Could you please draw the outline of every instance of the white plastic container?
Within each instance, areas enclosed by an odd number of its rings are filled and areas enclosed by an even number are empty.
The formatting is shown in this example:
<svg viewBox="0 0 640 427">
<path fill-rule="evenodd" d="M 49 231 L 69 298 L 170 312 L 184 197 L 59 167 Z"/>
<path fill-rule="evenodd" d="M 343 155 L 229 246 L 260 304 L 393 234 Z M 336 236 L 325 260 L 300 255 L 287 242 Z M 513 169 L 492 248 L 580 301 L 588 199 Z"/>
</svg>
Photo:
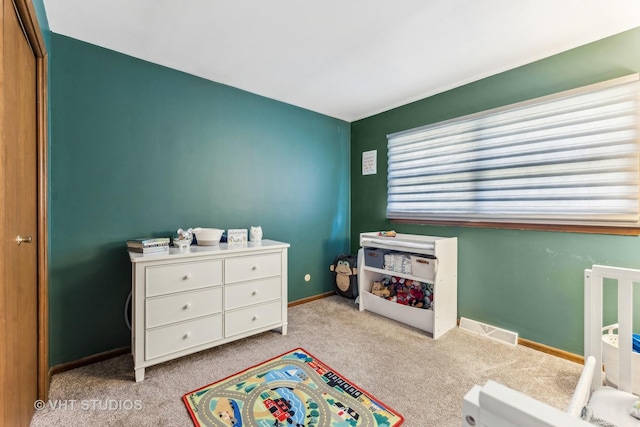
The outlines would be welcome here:
<svg viewBox="0 0 640 427">
<path fill-rule="evenodd" d="M 224 230 L 213 228 L 201 228 L 199 227 L 192 230 L 194 232 L 198 245 L 205 246 L 211 246 L 218 245 L 221 239 Z"/>
</svg>

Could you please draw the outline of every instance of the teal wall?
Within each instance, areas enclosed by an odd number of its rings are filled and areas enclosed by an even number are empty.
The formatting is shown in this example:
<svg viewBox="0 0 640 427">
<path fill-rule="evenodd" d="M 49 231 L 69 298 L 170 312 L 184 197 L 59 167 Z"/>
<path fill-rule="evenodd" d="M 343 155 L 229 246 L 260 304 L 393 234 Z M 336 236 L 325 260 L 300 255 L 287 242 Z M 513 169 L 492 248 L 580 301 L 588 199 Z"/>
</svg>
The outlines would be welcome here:
<svg viewBox="0 0 640 427">
<path fill-rule="evenodd" d="M 392 229 L 400 232 L 441 236 L 457 236 L 459 240 L 458 316 L 464 316 L 518 332 L 521 337 L 582 355 L 583 339 L 583 270 L 595 264 L 640 268 L 640 237 L 438 226 L 403 225 L 389 222 L 385 217 L 386 201 L 386 135 L 392 133 L 617 77 L 640 71 L 640 27 L 633 30 L 442 93 L 351 124 L 351 185 L 352 199 L 351 250 L 357 250 L 359 232 Z M 378 149 L 378 175 L 361 176 L 361 152 Z M 613 294 L 607 293 L 607 306 L 611 305 Z M 609 309 L 607 319 L 613 315 Z"/>
<path fill-rule="evenodd" d="M 329 267 L 336 255 L 349 250 L 350 203 L 350 127 L 349 123 L 152 64 L 56 34 L 51 34 L 50 71 L 51 168 L 50 173 L 50 275 L 49 290 L 50 364 L 54 365 L 131 344 L 123 313 L 131 281 L 130 264 L 125 248 L 126 239 L 144 236 L 169 236 L 181 227 L 247 228 L 252 225 L 262 225 L 264 238 L 289 242 L 289 299 L 293 301 L 334 289 Z M 302 279 L 309 272 L 311 282 Z"/>
<path fill-rule="evenodd" d="M 353 123 L 349 123 L 174 71 L 49 32 L 42 0 L 33 0 L 49 51 L 50 158 L 50 362 L 51 366 L 130 344 L 130 336 L 123 319 L 123 307 L 130 288 L 130 266 L 124 247 L 125 239 L 146 235 L 170 235 L 179 227 L 204 226 L 231 228 L 261 224 L 267 238 L 290 242 L 289 265 L 290 301 L 330 291 L 334 285 L 327 268 L 337 254 L 357 250 L 359 232 L 383 229 L 459 238 L 459 295 L 458 314 L 519 332 L 521 337 L 582 354 L 582 271 L 595 263 L 640 268 L 640 237 L 393 224 L 385 219 L 386 193 L 386 138 L 387 134 L 640 71 L 640 28 L 540 61 Z M 378 149 L 378 175 L 362 176 L 360 163 L 362 151 Z M 612 306 L 614 294 L 607 293 L 607 305 Z M 305 273 L 311 274 L 311 282 L 302 281 Z"/>
</svg>

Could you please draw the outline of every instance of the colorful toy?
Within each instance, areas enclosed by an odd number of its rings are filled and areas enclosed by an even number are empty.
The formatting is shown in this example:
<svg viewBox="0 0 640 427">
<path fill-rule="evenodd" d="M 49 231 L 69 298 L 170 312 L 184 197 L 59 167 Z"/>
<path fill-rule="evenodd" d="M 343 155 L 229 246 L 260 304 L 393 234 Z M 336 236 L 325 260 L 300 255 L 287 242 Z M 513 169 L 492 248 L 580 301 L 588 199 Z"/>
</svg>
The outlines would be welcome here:
<svg viewBox="0 0 640 427">
<path fill-rule="evenodd" d="M 424 305 L 424 293 L 422 287 L 422 282 L 414 282 L 409 288 L 408 301 L 408 305 L 419 308 L 422 308 Z"/>
<path fill-rule="evenodd" d="M 434 284 L 426 283 L 424 287 L 424 308 L 433 308 L 434 300 L 433 285 Z"/>
<path fill-rule="evenodd" d="M 409 293 L 411 280 L 393 276 L 392 281 L 396 294 L 396 302 L 403 305 L 409 305 Z"/>
<path fill-rule="evenodd" d="M 391 297 L 387 297 L 387 299 L 396 302 L 400 304 L 407 305 L 418 308 L 432 308 L 433 304 L 433 284 L 425 283 L 415 280 L 402 278 L 402 277 L 393 276 L 390 278 L 385 278 L 382 283 L 387 286 L 396 291 L 391 293 Z"/>
</svg>

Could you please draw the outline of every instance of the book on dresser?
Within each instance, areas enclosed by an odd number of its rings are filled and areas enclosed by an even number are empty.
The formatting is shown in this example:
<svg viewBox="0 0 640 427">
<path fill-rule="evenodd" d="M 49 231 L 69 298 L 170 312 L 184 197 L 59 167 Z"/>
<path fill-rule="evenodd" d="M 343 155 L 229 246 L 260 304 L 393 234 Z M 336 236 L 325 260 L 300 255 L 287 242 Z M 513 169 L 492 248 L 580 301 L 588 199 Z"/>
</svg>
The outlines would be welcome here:
<svg viewBox="0 0 640 427">
<path fill-rule="evenodd" d="M 127 241 L 127 250 L 131 252 L 139 253 L 144 254 L 161 254 L 169 252 L 169 248 L 170 238 L 142 238 L 140 239 L 133 239 Z"/>
<path fill-rule="evenodd" d="M 170 238 L 166 237 L 160 238 L 148 238 L 132 239 L 127 241 L 127 248 L 145 248 L 163 246 L 168 246 L 170 243 Z"/>
<path fill-rule="evenodd" d="M 169 245 L 160 245 L 162 246 L 144 247 L 127 247 L 127 250 L 131 252 L 146 254 L 150 254 L 167 253 L 169 252 Z"/>
</svg>

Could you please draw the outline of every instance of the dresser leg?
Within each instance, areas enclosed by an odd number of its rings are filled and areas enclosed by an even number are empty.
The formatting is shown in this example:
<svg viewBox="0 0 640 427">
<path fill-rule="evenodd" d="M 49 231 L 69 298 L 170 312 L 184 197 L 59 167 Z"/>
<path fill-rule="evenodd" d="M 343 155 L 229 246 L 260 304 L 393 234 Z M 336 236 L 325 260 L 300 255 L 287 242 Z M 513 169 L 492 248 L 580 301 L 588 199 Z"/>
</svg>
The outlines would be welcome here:
<svg viewBox="0 0 640 427">
<path fill-rule="evenodd" d="M 282 335 L 286 335 L 287 333 L 287 326 L 286 324 L 281 326 L 281 333 Z"/>
<path fill-rule="evenodd" d="M 145 368 L 137 368 L 139 369 L 135 369 L 135 380 L 136 382 L 140 382 L 144 380 L 145 370 Z"/>
</svg>

